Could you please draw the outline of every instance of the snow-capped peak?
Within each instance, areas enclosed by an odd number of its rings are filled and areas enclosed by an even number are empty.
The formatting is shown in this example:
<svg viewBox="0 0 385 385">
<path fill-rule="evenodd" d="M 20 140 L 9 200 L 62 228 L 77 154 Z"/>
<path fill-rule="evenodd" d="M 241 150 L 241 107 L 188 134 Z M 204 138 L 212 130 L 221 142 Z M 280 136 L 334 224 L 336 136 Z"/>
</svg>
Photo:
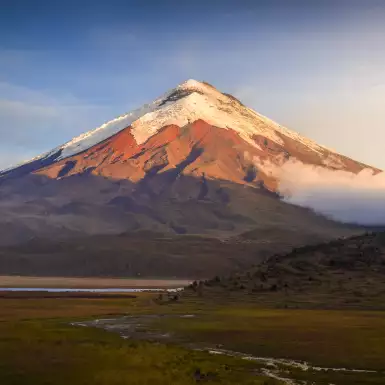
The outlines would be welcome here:
<svg viewBox="0 0 385 385">
<path fill-rule="evenodd" d="M 98 127 L 79 136 L 47 153 L 37 157 L 25 163 L 47 158 L 55 154 L 59 154 L 54 160 L 60 160 L 82 152 L 130 126 L 132 127 L 132 133 L 138 144 L 144 143 L 150 137 L 167 124 L 175 124 L 183 126 L 194 120 L 201 119 L 220 128 L 235 130 L 243 138 L 254 146 L 258 146 L 253 139 L 253 135 L 262 135 L 279 144 L 283 144 L 282 138 L 276 133 L 282 134 L 300 142 L 316 152 L 323 148 L 311 141 L 279 125 L 267 118 L 246 107 L 236 99 L 230 95 L 222 93 L 208 83 L 189 79 L 166 93 L 152 102 L 105 123 Z"/>
<path fill-rule="evenodd" d="M 201 82 L 193 79 L 189 79 L 184 82 L 178 85 L 175 89 L 178 90 L 183 90 L 193 92 L 199 92 L 203 94 L 216 94 L 219 98 L 221 94 L 222 95 L 216 88 L 209 84 L 205 82 Z"/>
</svg>

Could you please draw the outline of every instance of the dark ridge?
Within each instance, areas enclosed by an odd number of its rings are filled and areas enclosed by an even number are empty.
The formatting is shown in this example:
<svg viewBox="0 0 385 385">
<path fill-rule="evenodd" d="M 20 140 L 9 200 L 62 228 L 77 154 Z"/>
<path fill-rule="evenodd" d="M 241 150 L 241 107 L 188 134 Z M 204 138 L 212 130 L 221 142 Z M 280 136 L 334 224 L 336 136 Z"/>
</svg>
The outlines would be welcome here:
<svg viewBox="0 0 385 385">
<path fill-rule="evenodd" d="M 232 95 L 227 93 L 223 93 L 223 95 L 224 95 L 240 104 L 241 105 L 245 107 L 245 105 L 238 99 Z"/>
<path fill-rule="evenodd" d="M 343 307 L 366 308 L 383 308 L 385 297 L 385 232 L 379 232 L 340 238 L 332 241 L 298 247 L 294 247 L 290 252 L 272 255 L 259 264 L 245 270 L 239 270 L 227 276 L 218 276 L 204 282 L 207 291 L 225 296 L 237 292 L 241 295 L 255 295 L 258 301 L 273 301 L 289 306 L 294 306 L 338 308 Z"/>
<path fill-rule="evenodd" d="M 0 172 L 0 181 L 3 181 L 7 179 L 11 179 L 18 178 L 23 176 L 34 172 L 40 169 L 48 166 L 55 162 L 62 152 L 62 148 L 55 153 L 47 157 L 28 162 L 28 163 L 24 164 L 13 169 Z"/>
<path fill-rule="evenodd" d="M 163 100 L 161 104 L 158 106 L 162 106 L 168 102 L 176 101 L 185 97 L 195 92 L 202 94 L 204 94 L 203 93 L 197 90 L 176 90 L 170 94 L 167 98 Z"/>
</svg>

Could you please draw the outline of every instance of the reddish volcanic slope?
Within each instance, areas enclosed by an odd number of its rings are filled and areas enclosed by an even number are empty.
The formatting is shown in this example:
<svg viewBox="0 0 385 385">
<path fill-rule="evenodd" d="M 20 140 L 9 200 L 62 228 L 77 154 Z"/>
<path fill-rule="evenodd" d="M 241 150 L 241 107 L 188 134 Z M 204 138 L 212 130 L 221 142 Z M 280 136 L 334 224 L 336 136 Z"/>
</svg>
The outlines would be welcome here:
<svg viewBox="0 0 385 385">
<path fill-rule="evenodd" d="M 236 132 L 215 127 L 201 120 L 198 120 L 183 128 L 173 125 L 169 125 L 161 128 L 158 133 L 148 139 L 145 143 L 138 145 L 131 133 L 131 127 L 128 127 L 114 136 L 82 153 L 55 163 L 36 172 L 41 175 L 46 175 L 52 178 L 61 178 L 72 175 L 87 172 L 97 175 L 120 179 L 127 179 L 136 183 L 147 175 L 153 175 L 177 168 L 178 172 L 196 176 L 206 175 L 213 178 L 233 181 L 238 183 L 242 183 L 246 174 L 246 164 L 251 162 L 244 159 L 243 153 L 256 150 L 252 146 L 240 138 Z"/>
<path fill-rule="evenodd" d="M 265 163 L 279 165 L 292 158 L 296 159 L 306 164 L 311 164 L 325 167 L 325 159 L 333 158 L 327 168 L 336 168 L 356 173 L 369 166 L 361 164 L 341 155 L 329 153 L 326 149 L 323 153 L 309 150 L 306 146 L 288 137 L 281 135 L 284 145 L 278 144 L 267 138 L 257 134 L 253 138 L 257 147 L 245 141 L 235 130 L 219 128 L 199 119 L 183 127 L 172 125 L 164 126 L 144 143 L 138 144 L 131 132 L 133 127 L 127 127 L 115 135 L 81 153 L 62 160 L 40 169 L 34 173 L 57 179 L 79 174 L 88 174 L 116 179 L 125 179 L 135 183 L 145 178 L 149 178 L 173 170 L 178 174 L 228 181 L 253 186 L 264 187 L 275 193 L 277 182 L 275 176 L 265 174 L 263 167 L 259 169 L 257 163 L 252 160 L 257 158 L 262 166 Z"/>
</svg>

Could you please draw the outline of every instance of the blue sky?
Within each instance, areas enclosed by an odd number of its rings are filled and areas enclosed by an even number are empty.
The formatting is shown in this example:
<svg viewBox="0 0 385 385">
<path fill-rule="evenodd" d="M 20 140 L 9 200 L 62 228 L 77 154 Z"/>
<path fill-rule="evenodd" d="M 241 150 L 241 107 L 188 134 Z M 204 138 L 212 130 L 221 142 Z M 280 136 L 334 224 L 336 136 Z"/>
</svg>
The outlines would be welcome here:
<svg viewBox="0 0 385 385">
<path fill-rule="evenodd" d="M 188 78 L 208 81 L 223 91 L 232 93 L 251 107 L 284 125 L 347 155 L 380 167 L 385 167 L 383 144 L 385 140 L 385 1 L 326 0 L 322 1 L 278 0 L 262 1 L 222 0 L 188 1 L 98 1 L 44 1 L 2 0 L 0 21 L 0 167 L 37 155 L 142 104 L 151 100 Z"/>
</svg>

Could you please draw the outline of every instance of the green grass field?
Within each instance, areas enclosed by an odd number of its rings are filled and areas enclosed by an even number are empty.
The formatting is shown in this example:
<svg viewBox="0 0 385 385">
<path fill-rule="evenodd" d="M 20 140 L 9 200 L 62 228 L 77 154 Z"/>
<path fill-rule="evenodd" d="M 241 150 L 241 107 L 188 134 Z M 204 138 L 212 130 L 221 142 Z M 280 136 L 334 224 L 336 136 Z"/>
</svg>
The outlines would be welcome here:
<svg viewBox="0 0 385 385">
<path fill-rule="evenodd" d="M 162 343 L 152 343 L 144 341 L 123 340 L 119 335 L 98 329 L 71 326 L 70 322 L 98 318 L 108 318 L 128 314 L 196 314 L 195 318 L 174 318 L 156 319 L 152 327 L 171 332 L 186 341 L 205 344 L 220 344 L 224 348 L 260 356 L 305 360 L 315 365 L 331 367 L 345 367 L 359 369 L 374 369 L 377 373 L 307 372 L 291 368 L 282 370 L 282 376 L 320 385 L 377 385 L 385 383 L 385 312 L 275 309 L 263 309 L 251 304 L 214 305 L 199 300 L 160 305 L 153 302 L 154 295 L 142 294 L 137 298 L 122 297 L 118 298 L 0 298 L 0 384 L 10 385 L 39 384 L 75 385 L 82 384 L 110 385 L 121 384 L 197 384 L 194 374 L 198 367 L 203 374 L 209 374 L 202 382 L 210 384 L 244 384 L 277 385 L 283 382 L 262 376 L 260 372 L 261 364 L 250 361 L 188 350 L 177 339 Z"/>
<path fill-rule="evenodd" d="M 195 318 L 189 318 L 181 322 L 177 319 L 167 320 L 167 327 L 196 339 L 224 345 L 231 349 L 261 356 L 289 358 L 299 360 L 309 361 L 317 365 L 331 367 L 350 367 L 358 369 L 364 369 L 385 370 L 385 312 L 336 311 L 306 310 L 289 310 L 257 309 L 250 307 L 233 308 L 216 309 L 212 312 Z"/>
<path fill-rule="evenodd" d="M 270 309 L 259 308 L 249 304 L 243 303 L 238 305 L 214 307 L 209 310 L 203 310 L 200 316 L 186 319 L 182 322 L 176 319 L 169 319 L 159 322 L 158 327 L 175 332 L 192 341 L 204 341 L 208 343 L 223 345 L 225 349 L 251 354 L 258 357 L 272 357 L 306 361 L 315 366 L 330 368 L 344 368 L 377 371 L 377 373 L 307 372 L 291 370 L 290 376 L 298 380 L 310 380 L 317 384 L 357 385 L 372 384 L 385 384 L 385 312 L 361 311 Z"/>
<path fill-rule="evenodd" d="M 203 375 L 208 375 L 204 383 L 271 385 L 280 383 L 253 373 L 256 366 L 251 363 L 237 359 L 213 356 L 203 352 L 194 352 L 176 345 L 158 344 L 123 340 L 118 335 L 97 329 L 70 326 L 70 321 L 100 316 L 107 317 L 152 310 L 145 294 L 138 299 L 81 299 L 71 298 L 49 299 L 0 299 L 0 384 L 9 385 L 38 385 L 42 384 L 71 385 L 164 384 L 195 384 L 194 372 L 199 368 Z"/>
</svg>

